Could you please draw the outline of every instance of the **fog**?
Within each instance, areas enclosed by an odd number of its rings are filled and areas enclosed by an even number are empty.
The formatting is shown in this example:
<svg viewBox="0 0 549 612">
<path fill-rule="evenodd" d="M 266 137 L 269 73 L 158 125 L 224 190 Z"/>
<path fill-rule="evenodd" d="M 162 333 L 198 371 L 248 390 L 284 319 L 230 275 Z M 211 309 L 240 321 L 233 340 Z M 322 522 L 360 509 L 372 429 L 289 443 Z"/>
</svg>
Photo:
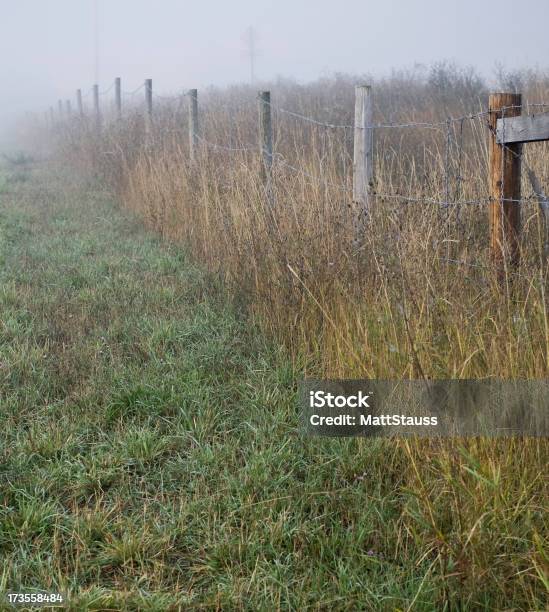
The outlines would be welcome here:
<svg viewBox="0 0 549 612">
<path fill-rule="evenodd" d="M 155 91 L 167 93 L 189 87 L 250 81 L 250 64 L 244 32 L 252 26 L 255 33 L 255 73 L 258 81 L 283 76 L 305 81 L 336 72 L 381 75 L 394 69 L 446 60 L 473 66 L 489 78 L 498 62 L 510 69 L 525 67 L 545 69 L 549 51 L 549 39 L 546 30 L 549 13 L 548 0 L 527 0 L 521 3 L 508 0 L 343 0 L 339 1 L 251 0 L 185 2 L 176 0 L 75 0 L 1 0 L 4 27 L 2 32 L 0 122 L 5 125 L 22 111 L 43 111 L 60 98 L 73 98 L 76 87 L 87 91 L 97 78 L 103 90 L 118 76 L 122 76 L 124 89 L 133 89 L 149 77 L 153 78 Z"/>
</svg>

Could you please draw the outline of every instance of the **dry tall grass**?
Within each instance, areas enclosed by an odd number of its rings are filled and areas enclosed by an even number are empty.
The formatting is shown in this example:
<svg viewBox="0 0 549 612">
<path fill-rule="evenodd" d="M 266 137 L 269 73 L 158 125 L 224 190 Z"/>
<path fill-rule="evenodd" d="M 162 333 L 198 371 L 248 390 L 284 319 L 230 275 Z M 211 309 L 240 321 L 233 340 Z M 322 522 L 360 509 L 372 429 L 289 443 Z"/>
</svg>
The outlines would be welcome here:
<svg viewBox="0 0 549 612">
<path fill-rule="evenodd" d="M 273 109 L 275 130 L 274 205 L 270 210 L 261 179 L 258 150 L 227 151 L 202 144 L 197 163 L 190 162 L 185 99 L 156 100 L 152 135 L 146 136 L 142 108 L 128 108 L 122 124 L 105 116 L 101 136 L 94 135 L 92 126 L 76 121 L 60 128 L 59 144 L 70 161 L 90 169 L 111 185 L 125 206 L 138 212 L 147 224 L 170 239 L 184 241 L 196 259 L 221 274 L 249 308 L 265 331 L 288 347 L 309 374 L 330 377 L 417 378 L 545 378 L 549 371 L 549 326 L 547 312 L 547 269 L 543 262 L 543 223 L 534 200 L 522 205 L 524 226 L 520 269 L 508 271 L 501 287 L 489 267 L 486 204 L 455 204 L 488 197 L 486 116 L 451 123 L 449 145 L 447 127 L 376 130 L 375 193 L 370 221 L 358 244 L 355 240 L 356 211 L 351 204 L 352 130 L 320 127 Z M 546 536 L 538 510 L 547 506 L 546 481 L 540 476 L 547 465 L 546 441 L 478 441 L 404 444 L 409 460 L 408 485 L 417 493 L 418 505 L 403 512 L 403 528 L 425 541 L 425 550 L 443 565 L 442 576 L 458 571 L 465 582 L 494 579 L 504 590 L 509 577 L 530 603 L 547 577 Z M 443 68 L 432 70 L 427 79 L 401 73 L 374 84 L 375 123 L 438 122 L 486 110 L 488 89 L 474 74 Z M 257 143 L 257 105 L 255 92 L 243 87 L 200 94 L 201 134 L 207 141 L 238 149 Z M 282 82 L 271 86 L 273 104 L 323 121 L 351 125 L 353 112 L 353 79 L 342 77 L 305 86 Z M 525 158 L 545 186 L 549 178 L 548 143 L 528 145 Z M 521 83 L 524 99 L 534 103 L 549 101 L 549 78 L 532 74 Z M 448 207 L 429 204 L 428 200 L 450 201 Z M 523 197 L 532 194 L 524 176 Z"/>
<path fill-rule="evenodd" d="M 202 144 L 197 164 L 189 162 L 185 99 L 156 101 L 153 135 L 146 136 L 141 108 L 133 109 L 121 125 L 107 119 L 101 137 L 94 137 L 77 122 L 68 129 L 69 154 L 73 160 L 76 152 L 115 188 L 125 205 L 139 212 L 148 224 L 169 238 L 185 241 L 198 260 L 221 273 L 244 295 L 263 326 L 296 353 L 313 358 L 315 374 L 330 376 L 415 377 L 545 377 L 548 368 L 549 332 L 546 313 L 543 223 L 534 201 L 524 206 L 523 267 L 509 274 L 503 291 L 497 290 L 489 268 L 486 204 L 455 204 L 487 198 L 487 138 L 486 115 L 429 128 L 380 129 L 376 132 L 375 193 L 371 221 L 357 248 L 354 234 L 356 214 L 351 203 L 352 129 L 326 129 L 273 109 L 275 130 L 274 207 L 270 211 L 263 187 L 257 151 L 257 112 L 255 94 L 244 87 L 201 96 L 201 135 L 208 142 L 243 150 L 227 151 Z M 469 73 L 434 69 L 426 83 L 397 75 L 375 86 L 376 123 L 437 122 L 486 110 L 486 93 L 481 82 Z M 352 81 L 341 79 L 305 88 L 281 83 L 273 92 L 273 104 L 334 123 L 352 125 Z M 528 145 L 526 158 L 544 184 L 548 180 L 547 145 Z M 531 79 L 524 97 L 532 104 L 547 99 L 547 81 Z M 428 201 L 451 201 L 447 208 Z M 525 178 L 522 194 L 532 194 Z"/>
</svg>

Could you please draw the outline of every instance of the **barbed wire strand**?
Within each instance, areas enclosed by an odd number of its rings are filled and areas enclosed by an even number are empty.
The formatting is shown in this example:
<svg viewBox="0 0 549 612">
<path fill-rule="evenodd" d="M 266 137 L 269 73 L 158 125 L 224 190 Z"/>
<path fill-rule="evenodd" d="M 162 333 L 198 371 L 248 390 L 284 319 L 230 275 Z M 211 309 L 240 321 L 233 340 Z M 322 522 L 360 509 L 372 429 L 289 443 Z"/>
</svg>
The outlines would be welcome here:
<svg viewBox="0 0 549 612">
<path fill-rule="evenodd" d="M 102 91 L 99 92 L 99 96 L 103 96 L 109 93 L 113 88 L 115 84 L 114 80 L 109 87 L 106 90 Z"/>
<path fill-rule="evenodd" d="M 311 117 L 278 106 L 271 102 L 262 102 L 278 112 L 327 128 L 334 129 L 376 129 L 407 128 L 418 127 L 439 129 L 445 126 L 448 122 L 455 123 L 467 120 L 473 120 L 489 114 L 489 110 L 469 114 L 456 117 L 450 117 L 445 120 L 437 122 L 419 122 L 413 121 L 402 123 L 380 123 L 367 126 L 357 126 L 349 124 L 336 124 L 320 121 Z M 527 108 L 545 108 L 549 107 L 549 103 L 541 102 L 543 103 L 526 103 Z M 502 109 L 522 108 L 515 105 L 504 107 Z"/>
<path fill-rule="evenodd" d="M 143 83 L 135 89 L 131 91 L 125 91 L 125 89 L 122 93 L 127 96 L 132 96 L 139 92 L 141 89 L 145 87 L 145 83 Z"/>
</svg>

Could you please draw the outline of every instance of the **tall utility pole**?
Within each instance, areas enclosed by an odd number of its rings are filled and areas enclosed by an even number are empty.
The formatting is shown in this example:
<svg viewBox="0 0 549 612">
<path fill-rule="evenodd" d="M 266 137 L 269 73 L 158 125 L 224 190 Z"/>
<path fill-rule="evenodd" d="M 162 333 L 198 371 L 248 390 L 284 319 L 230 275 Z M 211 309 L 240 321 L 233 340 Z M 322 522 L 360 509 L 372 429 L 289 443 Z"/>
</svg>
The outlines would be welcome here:
<svg viewBox="0 0 549 612">
<path fill-rule="evenodd" d="M 93 25 L 94 29 L 94 83 L 99 83 L 99 15 L 98 0 L 93 0 L 93 17 L 94 23 Z"/>
<path fill-rule="evenodd" d="M 255 84 L 255 60 L 258 54 L 256 44 L 256 38 L 254 29 L 251 25 L 246 31 L 244 35 L 244 39 L 246 46 L 246 52 L 249 58 L 250 64 L 250 82 L 252 86 Z"/>
</svg>

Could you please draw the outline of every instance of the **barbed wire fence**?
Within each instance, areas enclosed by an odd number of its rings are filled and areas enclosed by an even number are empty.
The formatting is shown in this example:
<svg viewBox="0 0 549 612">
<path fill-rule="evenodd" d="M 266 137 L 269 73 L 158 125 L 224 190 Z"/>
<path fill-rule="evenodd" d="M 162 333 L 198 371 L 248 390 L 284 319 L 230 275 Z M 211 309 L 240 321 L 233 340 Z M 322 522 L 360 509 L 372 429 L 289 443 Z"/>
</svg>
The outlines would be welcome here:
<svg viewBox="0 0 549 612">
<path fill-rule="evenodd" d="M 455 210 L 458 221 L 463 206 L 485 206 L 494 204 L 494 193 L 484 197 L 462 198 L 462 171 L 464 160 L 464 134 L 466 126 L 474 122 L 480 122 L 496 137 L 489 120 L 495 110 L 488 109 L 434 121 L 373 122 L 365 124 L 328 122 L 275 104 L 261 94 L 257 97 L 260 110 L 268 110 L 268 126 L 260 124 L 262 139 L 258 144 L 244 143 L 213 142 L 198 130 L 198 121 L 189 117 L 188 135 L 192 158 L 197 156 L 196 147 L 229 154 L 260 155 L 266 183 L 272 184 L 274 172 L 283 169 L 296 175 L 318 188 L 331 189 L 356 198 L 356 184 L 350 185 L 348 155 L 344 155 L 342 182 L 337 183 L 310 171 L 290 160 L 278 150 L 273 150 L 272 123 L 271 115 L 275 116 L 275 123 L 279 125 L 281 117 L 287 117 L 292 121 L 312 126 L 330 134 L 342 134 L 342 139 L 345 144 L 354 136 L 356 145 L 357 134 L 378 134 L 382 131 L 427 130 L 443 138 L 441 158 L 442 166 L 442 198 L 424 197 L 412 194 L 390 192 L 376 189 L 375 180 L 367 186 L 369 192 L 365 197 L 367 203 L 371 200 L 394 202 L 398 205 L 406 204 L 429 205 L 437 206 L 448 216 L 450 209 Z M 181 112 L 190 92 L 196 97 L 196 90 L 185 91 L 182 87 L 175 95 L 161 95 L 152 90 L 152 81 L 148 80 L 132 90 L 120 90 L 119 115 L 121 110 L 120 105 L 137 108 L 145 104 L 145 114 L 153 118 L 153 98 L 160 104 L 177 104 L 174 116 Z M 505 154 L 508 153 L 519 160 L 531 175 L 533 171 L 526 159 L 525 153 L 502 142 L 501 146 L 500 193 L 497 202 L 501 207 L 510 204 L 517 206 L 539 201 L 538 194 L 516 198 L 505 197 Z M 500 106 L 497 110 L 503 121 L 504 134 L 507 115 L 521 113 L 548 114 L 549 103 L 527 101 L 524 105 L 513 104 Z M 95 104 L 94 111 L 99 126 L 100 114 L 98 99 L 108 95 L 115 87 L 115 81 L 106 90 L 100 90 L 95 86 L 79 96 L 79 107 L 83 98 L 93 97 Z M 162 124 L 151 127 L 156 134 L 168 134 L 172 137 L 184 137 L 186 130 L 179 125 L 168 125 Z M 489 266 L 448 257 L 440 259 L 453 264 L 488 270 Z M 143 89 L 145 94 L 145 101 L 135 98 Z M 50 113 L 50 122 L 54 128 L 53 107 Z M 352 170 L 357 171 L 356 150 Z M 114 151 L 101 151 L 106 155 L 112 155 Z M 511 275 L 521 275 L 512 269 Z M 451 168 L 452 162 L 456 165 L 453 173 Z M 366 217 L 371 211 L 365 210 Z"/>
</svg>

